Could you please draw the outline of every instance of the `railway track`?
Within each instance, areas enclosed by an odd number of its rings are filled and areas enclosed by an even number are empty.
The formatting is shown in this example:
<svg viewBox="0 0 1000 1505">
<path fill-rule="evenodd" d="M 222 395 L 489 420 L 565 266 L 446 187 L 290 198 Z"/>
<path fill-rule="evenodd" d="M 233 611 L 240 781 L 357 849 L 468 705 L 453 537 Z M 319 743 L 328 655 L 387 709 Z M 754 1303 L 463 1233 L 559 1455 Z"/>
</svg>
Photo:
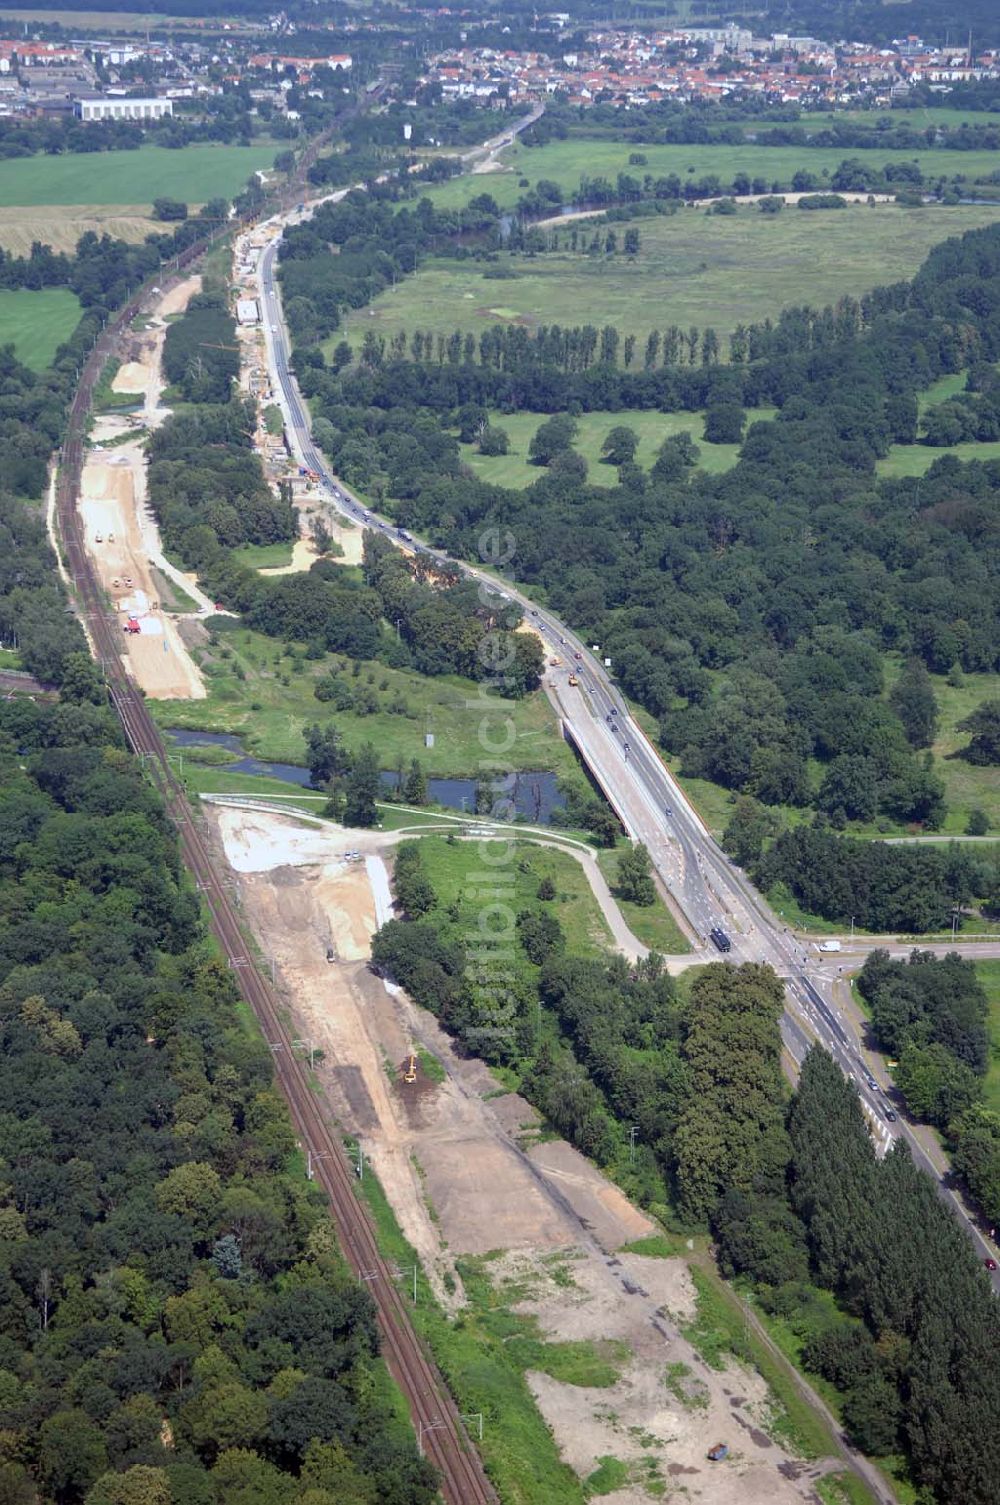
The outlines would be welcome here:
<svg viewBox="0 0 1000 1505">
<path fill-rule="evenodd" d="M 312 1152 L 316 1178 L 325 1190 L 343 1253 L 359 1279 L 367 1284 L 377 1309 L 387 1367 L 408 1401 L 420 1448 L 439 1471 L 441 1493 L 448 1505 L 497 1505 L 498 1498 L 443 1379 L 413 1328 L 396 1272 L 380 1254 L 373 1223 L 358 1195 L 343 1145 L 324 1120 L 309 1084 L 305 1065 L 294 1053 L 274 995 L 249 954 L 236 913 L 184 789 L 170 767 L 164 743 L 142 695 L 130 679 L 122 656 L 123 643 L 119 618 L 111 613 L 85 547 L 77 500 L 83 468 L 85 424 L 95 385 L 118 337 L 139 311 L 143 300 L 139 296 L 123 309 L 96 343 L 84 367 L 70 412 L 56 485 L 57 514 L 67 565 L 95 657 L 103 666 L 111 699 L 132 752 L 142 757 L 177 828 L 184 860 L 207 904 L 213 930 L 222 945 L 242 995 L 253 1010 L 274 1056 L 275 1072 L 301 1143 Z M 201 244 L 188 248 L 177 260 L 178 271 L 193 262 L 205 247 Z"/>
</svg>

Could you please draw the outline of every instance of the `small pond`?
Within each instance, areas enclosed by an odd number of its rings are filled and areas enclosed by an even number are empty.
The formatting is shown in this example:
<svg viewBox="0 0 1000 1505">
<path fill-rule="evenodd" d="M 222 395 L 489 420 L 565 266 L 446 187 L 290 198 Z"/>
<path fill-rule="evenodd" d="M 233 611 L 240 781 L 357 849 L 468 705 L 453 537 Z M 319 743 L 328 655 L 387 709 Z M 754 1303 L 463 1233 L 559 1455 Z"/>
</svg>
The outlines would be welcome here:
<svg viewBox="0 0 1000 1505">
<path fill-rule="evenodd" d="M 226 771 L 274 778 L 304 788 L 311 788 L 309 769 L 297 765 L 267 762 L 246 754 L 236 735 L 178 728 L 168 729 L 166 734 L 175 747 L 213 746 L 221 748 L 232 754 L 232 760 L 218 766 Z M 513 801 L 518 816 L 534 824 L 549 824 L 552 810 L 563 806 L 565 801 L 553 772 L 528 771 L 515 774 L 508 795 Z M 441 807 L 475 813 L 476 783 L 474 779 L 429 777 L 427 781 L 429 801 Z M 400 778 L 395 770 L 382 770 L 382 784 L 387 791 L 395 789 Z"/>
</svg>

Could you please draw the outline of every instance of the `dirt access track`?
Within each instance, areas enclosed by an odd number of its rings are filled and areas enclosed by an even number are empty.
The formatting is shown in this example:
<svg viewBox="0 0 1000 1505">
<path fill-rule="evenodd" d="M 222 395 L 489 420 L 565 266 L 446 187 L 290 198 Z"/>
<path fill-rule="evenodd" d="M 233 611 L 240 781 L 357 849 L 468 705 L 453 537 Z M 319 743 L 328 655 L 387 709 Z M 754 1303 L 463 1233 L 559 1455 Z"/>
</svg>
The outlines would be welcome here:
<svg viewBox="0 0 1000 1505">
<path fill-rule="evenodd" d="M 94 562 L 102 586 L 121 619 L 128 672 L 150 698 L 204 699 L 207 690 L 180 634 L 178 614 L 166 610 L 162 594 L 171 585 L 165 574 L 196 600 L 202 614 L 210 606 L 191 578 L 167 565 L 146 497 L 146 462 L 143 437 L 162 422 L 169 412 L 160 405 L 163 384 L 160 366 L 167 316 L 182 311 L 200 286 L 200 277 L 188 277 L 165 293 L 149 315 L 149 329 L 127 336 L 127 357 L 112 381 L 113 392 L 135 394 L 136 408 L 130 413 L 97 416 L 82 475 L 79 503 L 86 547 Z M 138 625 L 138 632 L 124 633 L 129 619 Z M 153 559 L 162 567 L 154 573 Z"/>
<path fill-rule="evenodd" d="M 377 979 L 366 964 L 372 933 L 393 911 L 384 854 L 391 833 L 362 833 L 256 810 L 215 805 L 207 808 L 214 833 L 237 877 L 242 912 L 274 969 L 300 1050 L 317 1050 L 316 1079 L 333 1121 L 364 1150 L 442 1308 L 456 1315 L 466 1300 L 455 1255 L 490 1255 L 487 1269 L 514 1309 L 536 1319 L 540 1335 L 551 1341 L 585 1340 L 613 1345 L 618 1378 L 609 1388 L 586 1388 L 530 1371 L 527 1379 L 565 1459 L 584 1480 L 605 1456 L 617 1459 L 628 1471 L 628 1483 L 601 1497 L 615 1505 L 646 1505 L 654 1497 L 728 1505 L 782 1505 L 815 1500 L 814 1479 L 839 1461 L 805 1464 L 773 1439 L 767 1390 L 757 1374 L 734 1364 L 719 1372 L 708 1368 L 681 1331 L 695 1313 L 694 1293 L 686 1261 L 624 1253 L 622 1247 L 654 1231 L 649 1219 L 569 1144 L 540 1137 L 538 1114 L 522 1097 L 504 1091 L 483 1062 L 458 1057 L 432 1015 L 416 1007 L 403 991 Z M 707 1450 L 724 1439 L 732 1450 L 725 1463 L 709 1464 Z"/>
</svg>

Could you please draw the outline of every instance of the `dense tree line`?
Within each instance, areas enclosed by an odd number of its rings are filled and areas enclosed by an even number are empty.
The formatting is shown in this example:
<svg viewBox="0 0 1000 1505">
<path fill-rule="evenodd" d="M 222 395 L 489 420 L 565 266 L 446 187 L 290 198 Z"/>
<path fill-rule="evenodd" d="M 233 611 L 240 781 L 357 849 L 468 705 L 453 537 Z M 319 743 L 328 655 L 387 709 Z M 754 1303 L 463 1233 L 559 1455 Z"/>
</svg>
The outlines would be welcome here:
<svg viewBox="0 0 1000 1505">
<path fill-rule="evenodd" d="M 333 650 L 361 660 L 380 657 L 397 668 L 413 668 L 426 675 L 457 675 L 489 683 L 501 695 L 517 698 L 538 688 L 543 659 L 538 637 L 516 632 L 522 611 L 496 594 L 483 598 L 474 583 L 427 568 L 419 554 L 409 561 L 380 534 L 365 533 L 363 582 L 359 582 L 329 558 L 320 558 L 307 574 L 268 579 L 232 555 L 237 547 L 296 538 L 299 524 L 286 487 L 276 497 L 265 479 L 252 443 L 254 413 L 250 403 L 235 398 L 225 406 L 208 402 L 170 418 L 149 440 L 149 497 L 167 543 L 223 605 L 240 613 L 248 625 L 283 640 L 305 643 L 315 658 Z M 198 369 L 202 310 L 196 310 L 186 339 L 175 351 L 178 374 L 194 398 L 207 389 L 211 374 Z M 318 699 L 337 701 L 339 680 L 334 676 L 318 685 Z"/>
<path fill-rule="evenodd" d="M 702 970 L 693 982 L 681 1053 L 688 1068 L 690 1087 L 677 1130 L 674 1147 L 678 1202 L 683 1213 L 694 1222 L 706 1222 L 726 1191 L 771 1198 L 781 1195 L 789 1147 L 784 1125 L 784 1088 L 782 1079 L 780 1022 L 784 1007 L 784 986 L 769 967 L 750 964 L 738 968 L 717 964 Z"/>
<path fill-rule="evenodd" d="M 0 705 L 0 1421 L 5 1441 L 0 1483 L 4 1499 L 93 1505 L 188 1504 L 253 1495 L 286 1502 L 430 1502 L 436 1484 L 379 1378 L 377 1331 L 370 1297 L 343 1265 L 315 1189 L 289 1170 L 295 1141 L 265 1045 L 240 1027 L 232 978 L 209 956 L 195 898 L 182 880 L 176 842 L 157 798 L 124 748 L 88 659 L 78 654 L 57 705 L 18 700 Z"/>
<path fill-rule="evenodd" d="M 231 378 L 227 371 L 204 361 L 204 357 L 227 352 L 199 351 L 196 336 L 203 328 L 199 314 L 186 327 L 192 335 L 174 346 L 173 355 L 183 391 L 196 401 L 204 392 L 209 399 L 190 411 L 174 415 L 149 438 L 149 498 L 168 545 L 191 567 L 198 568 L 221 547 L 227 550 L 249 542 L 259 544 L 295 539 L 298 531 L 297 518 L 287 492 L 276 497 L 266 481 L 253 444 L 254 406 L 251 400 L 236 399 L 224 405 L 210 401 L 215 385 L 229 385 Z"/>
<path fill-rule="evenodd" d="M 307 221 L 287 229 L 281 243 L 279 267 L 285 311 L 293 334 L 298 337 L 307 332 L 315 339 L 338 328 L 340 308 L 360 308 L 399 277 L 414 271 L 426 250 L 451 250 L 454 236 L 486 231 L 497 222 L 496 206 L 488 194 L 455 211 L 437 209 L 423 197 L 415 207 L 398 207 L 391 201 L 405 189 L 413 193 L 413 184 L 394 181 L 350 193 L 338 203 L 322 203 Z M 356 181 L 352 164 L 345 165 L 349 181 Z"/>
<path fill-rule="evenodd" d="M 983 1080 L 990 1060 L 987 1029 L 988 999 L 973 964 L 954 954 L 941 958 L 915 950 L 907 962 L 891 961 L 886 952 L 871 952 L 858 978 L 858 986 L 871 1011 L 871 1031 L 878 1048 L 899 1059 L 893 1076 L 911 1115 L 940 1129 L 951 1152 L 953 1168 L 963 1179 L 992 1227 L 1000 1223 L 1000 1116 L 983 1101 Z"/>
<path fill-rule="evenodd" d="M 207 292 L 195 295 L 181 319 L 168 326 L 163 346 L 162 365 L 167 381 L 176 387 L 184 401 L 199 403 L 227 403 L 231 397 L 233 383 L 239 375 L 239 348 L 236 342 L 236 325 L 221 294 Z"/>
<path fill-rule="evenodd" d="M 398 626 L 400 639 L 409 650 L 409 665 L 425 675 L 458 674 L 473 680 L 488 680 L 500 694 L 516 699 L 538 688 L 544 660 L 541 643 L 537 635 L 515 631 L 522 619 L 521 608 L 497 593 L 484 594 L 476 583 L 458 575 L 445 577 L 422 570 L 419 561 L 414 569 L 385 536 L 368 530 L 364 535 L 363 572 L 366 583 L 377 593 L 384 618 Z"/>
<path fill-rule="evenodd" d="M 897 1145 L 882 1162 L 876 1158 L 854 1087 L 826 1054 L 815 1048 L 806 1060 L 788 1124 L 792 1147 L 788 1178 L 792 1223 L 784 1209 L 773 1225 L 765 1219 L 748 1238 L 757 1209 L 749 1205 L 734 1229 L 743 1246 L 731 1245 L 731 1263 L 759 1278 L 758 1257 L 777 1241 L 789 1251 L 784 1283 L 773 1268 L 763 1298 L 778 1311 L 791 1312 L 802 1303 L 795 1252 L 804 1235 L 814 1280 L 837 1295 L 840 1313 L 815 1323 L 804 1353 L 806 1363 L 845 1392 L 844 1417 L 850 1436 L 866 1451 L 885 1454 L 905 1449 L 915 1479 L 935 1501 L 961 1500 L 987 1505 L 1000 1487 L 1000 1384 L 990 1354 L 1000 1336 L 996 1301 L 966 1235 L 928 1176 L 917 1170 L 904 1146 Z"/>
<path fill-rule="evenodd" d="M 65 603 L 56 581 L 56 563 L 48 539 L 43 517 L 20 500 L 0 494 L 0 644 L 17 649 L 23 668 L 44 682 L 59 685 L 87 645 L 77 621 L 65 611 Z"/>
<path fill-rule="evenodd" d="M 852 919 L 859 927 L 879 933 L 916 933 L 949 929 L 974 898 L 994 899 L 998 892 L 997 863 L 955 842 L 946 847 L 896 846 L 838 835 L 819 823 L 786 830 L 750 865 L 756 882 L 765 889 L 783 883 L 805 910 L 846 926 Z"/>
</svg>

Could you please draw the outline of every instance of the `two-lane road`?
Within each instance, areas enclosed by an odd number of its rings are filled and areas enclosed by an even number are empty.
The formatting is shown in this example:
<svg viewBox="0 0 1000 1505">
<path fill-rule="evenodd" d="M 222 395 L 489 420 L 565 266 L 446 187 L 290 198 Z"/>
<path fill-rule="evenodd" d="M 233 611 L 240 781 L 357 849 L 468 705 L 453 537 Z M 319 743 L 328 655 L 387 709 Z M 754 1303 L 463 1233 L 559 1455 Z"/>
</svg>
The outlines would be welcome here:
<svg viewBox="0 0 1000 1505">
<path fill-rule="evenodd" d="M 935 1167 L 907 1122 L 886 1115 L 893 1111 L 871 1074 L 854 1028 L 835 1002 L 835 982 L 720 848 L 630 712 L 601 657 L 555 617 L 506 581 L 502 585 L 483 571 L 455 561 L 441 551 L 419 543 L 427 555 L 477 580 L 484 590 L 505 594 L 518 603 L 545 646 L 547 658 L 560 657 L 560 666 L 547 668 L 548 687 L 570 736 L 633 839 L 646 844 L 658 876 L 700 938 L 708 959 L 719 958 L 709 939 L 712 928 L 721 928 L 732 940 L 728 960 L 768 963 L 784 982 L 786 1002 L 781 1031 L 788 1056 L 797 1069 L 814 1040 L 827 1049 L 856 1087 L 879 1150 L 886 1151 L 897 1137 L 905 1140 L 915 1161 L 935 1180 L 940 1193 L 966 1228 L 982 1260 L 997 1254 L 969 1219 L 961 1201 Z M 260 256 L 259 293 L 273 387 L 283 411 L 289 440 L 298 462 L 317 474 L 330 502 L 356 525 L 379 530 L 398 543 L 400 530 L 359 503 L 332 473 L 327 460 L 312 440 L 308 412 L 288 363 L 289 348 L 274 269 L 283 222 L 275 220 L 273 236 Z M 575 670 L 580 684 L 570 687 L 569 676 Z M 1000 1291 L 1000 1271 L 991 1278 Z"/>
</svg>

